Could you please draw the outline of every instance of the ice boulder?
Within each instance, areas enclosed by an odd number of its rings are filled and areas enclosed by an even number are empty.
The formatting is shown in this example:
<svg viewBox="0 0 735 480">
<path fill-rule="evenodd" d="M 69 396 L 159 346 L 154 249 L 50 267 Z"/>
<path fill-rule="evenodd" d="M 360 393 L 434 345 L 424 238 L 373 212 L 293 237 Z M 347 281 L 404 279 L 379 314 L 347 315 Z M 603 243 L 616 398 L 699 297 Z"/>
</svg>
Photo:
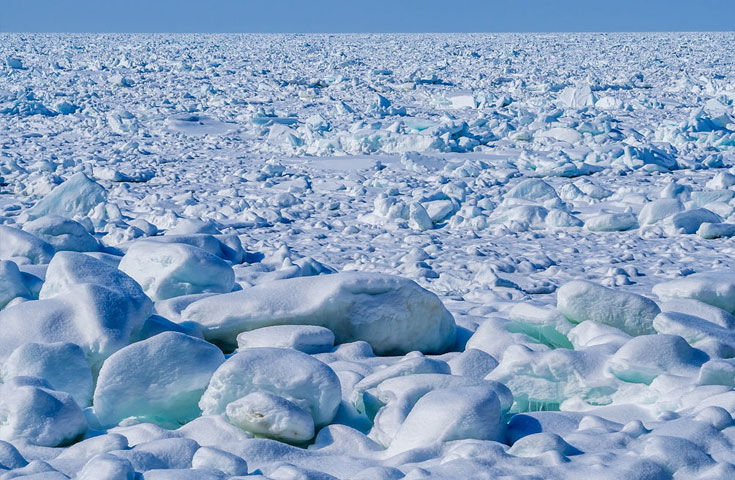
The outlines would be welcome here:
<svg viewBox="0 0 735 480">
<path fill-rule="evenodd" d="M 595 107 L 602 110 L 608 110 L 623 109 L 624 105 L 623 101 L 614 97 L 608 96 L 604 96 L 595 102 Z"/>
<path fill-rule="evenodd" d="M 455 109 L 470 108 L 477 108 L 477 103 L 471 90 L 457 90 L 455 91 L 451 91 L 437 98 L 436 100 L 440 108 L 442 107 Z"/>
<path fill-rule="evenodd" d="M 103 360 L 116 351 L 128 344 L 134 331 L 140 328 L 146 316 L 141 315 L 141 309 L 136 307 L 125 294 L 110 288 L 88 283 L 74 285 L 73 293 L 68 291 L 52 298 L 21 303 L 4 309 L 0 313 L 0 324 L 3 328 L 3 333 L 0 337 L 0 360 L 5 360 L 18 346 L 31 342 L 47 343 L 60 342 L 69 342 L 79 345 L 84 351 L 94 370 L 98 370 Z"/>
<path fill-rule="evenodd" d="M 87 430 L 86 419 L 80 408 L 69 394 L 52 390 L 44 380 L 32 377 L 16 377 L 0 387 L 0 417 L 3 421 L 0 425 L 0 439 L 10 442 L 22 441 L 35 445 L 47 447 L 56 447 L 70 444 Z"/>
<path fill-rule="evenodd" d="M 324 426 L 334 418 L 341 400 L 341 388 L 339 379 L 332 369 L 318 360 L 304 353 L 295 350 L 274 348 L 251 348 L 235 354 L 219 367 L 212 377 L 206 391 L 198 404 L 205 415 L 226 413 L 229 404 L 255 392 L 264 392 L 279 396 L 310 414 L 316 427 Z M 287 416 L 296 417 L 294 412 L 287 409 L 288 405 L 270 398 L 252 398 L 242 404 L 237 404 L 230 409 L 238 419 L 240 413 L 257 412 L 260 406 L 270 403 L 280 412 L 290 411 Z"/>
<path fill-rule="evenodd" d="M 726 172 L 718 172 L 712 179 L 706 183 L 706 188 L 713 190 L 729 189 L 731 187 L 735 185 L 735 177 L 732 173 Z"/>
<path fill-rule="evenodd" d="M 525 345 L 535 350 L 550 350 L 549 346 L 540 343 L 536 340 L 525 334 L 520 332 L 513 322 L 507 319 L 494 316 L 490 316 L 482 322 L 466 343 L 465 349 L 475 349 L 483 351 L 487 353 L 499 361 L 501 361 L 507 348 L 514 344 L 520 344 Z"/>
<path fill-rule="evenodd" d="M 422 203 L 431 219 L 435 223 L 439 223 L 451 217 L 456 211 L 456 204 L 451 200 L 444 199 L 440 200 L 435 200 Z"/>
<path fill-rule="evenodd" d="M 165 332 L 146 340 L 135 343 L 120 350 L 107 359 L 100 370 L 94 395 L 94 410 L 101 425 L 114 425 L 127 418 L 131 417 L 168 426 L 186 423 L 199 415 L 198 401 L 205 390 L 213 373 L 224 361 L 224 356 L 218 348 L 202 340 L 176 332 Z"/>
<path fill-rule="evenodd" d="M 720 308 L 705 303 L 694 299 L 682 298 L 664 302 L 661 306 L 662 312 L 675 312 L 698 317 L 706 321 L 730 330 L 735 330 L 735 316 L 728 312 Z"/>
<path fill-rule="evenodd" d="M 566 127 L 554 127 L 536 134 L 536 136 L 540 138 L 544 138 L 568 143 L 572 145 L 579 143 L 583 136 L 576 130 Z"/>
<path fill-rule="evenodd" d="M 543 225 L 548 214 L 548 210 L 543 207 L 535 205 L 519 205 L 505 209 L 499 209 L 495 212 L 496 218 L 500 219 L 507 224 L 521 224 L 535 226 Z"/>
<path fill-rule="evenodd" d="M 525 436 L 515 442 L 509 450 L 508 453 L 514 456 L 521 457 L 538 457 L 547 452 L 554 452 L 564 456 L 580 454 L 581 452 L 567 443 L 562 437 L 556 434 L 548 432 L 542 432 Z"/>
<path fill-rule="evenodd" d="M 288 348 L 301 351 L 309 354 L 320 353 L 333 349 L 335 337 L 331 330 L 323 327 L 311 325 L 279 325 L 243 332 L 237 336 L 238 349 L 261 347 L 267 347 Z"/>
<path fill-rule="evenodd" d="M 570 108 L 581 108 L 594 106 L 597 99 L 593 93 L 589 84 L 582 84 L 574 86 L 569 86 L 563 89 L 559 96 L 559 99 L 562 104 Z"/>
<path fill-rule="evenodd" d="M 123 272 L 104 262 L 86 254 L 74 252 L 58 252 L 48 266 L 45 277 L 45 281 L 39 293 L 39 299 L 47 299 L 58 296 L 73 297 L 79 286 L 85 284 L 94 285 L 108 291 L 110 295 L 107 302 L 111 302 L 108 307 L 117 309 L 117 327 L 127 323 L 127 327 L 132 334 L 137 332 L 152 312 L 153 304 L 145 294 L 138 283 Z M 98 309 L 105 305 L 97 305 Z"/>
<path fill-rule="evenodd" d="M 636 215 L 630 212 L 624 213 L 608 213 L 602 214 L 589 218 L 585 221 L 585 225 L 588 230 L 595 232 L 606 232 L 625 231 L 637 228 L 638 226 L 638 221 Z"/>
<path fill-rule="evenodd" d="M 168 434 L 159 436 L 148 441 L 137 442 L 132 450 L 122 451 L 116 451 L 115 455 L 128 453 L 137 471 L 145 471 L 156 469 L 190 469 L 193 457 L 200 445 L 190 438 L 183 438 Z M 182 478 L 181 476 L 173 475 L 169 478 L 175 479 Z"/>
<path fill-rule="evenodd" d="M 202 469 L 217 470 L 231 476 L 246 476 L 248 472 L 248 467 L 246 462 L 240 457 L 220 449 L 203 446 L 197 450 L 192 459 L 192 468 L 197 469 Z"/>
<path fill-rule="evenodd" d="M 663 312 L 654 319 L 654 328 L 660 333 L 675 335 L 682 337 L 691 345 L 705 352 L 712 357 L 723 358 L 730 358 L 735 357 L 735 333 L 732 329 L 721 326 L 697 316 L 676 312 Z"/>
<path fill-rule="evenodd" d="M 48 265 L 43 286 L 39 294 L 39 298 L 44 299 L 75 291 L 76 287 L 81 284 L 92 284 L 110 289 L 127 297 L 133 307 L 144 320 L 152 311 L 152 302 L 147 299 L 140 286 L 129 276 L 105 262 L 87 254 L 75 252 L 59 252 Z"/>
<path fill-rule="evenodd" d="M 417 202 L 409 204 L 409 226 L 413 229 L 423 231 L 433 229 L 433 221 L 423 206 Z"/>
<path fill-rule="evenodd" d="M 658 334 L 654 335 L 643 335 L 630 340 L 618 350 L 608 362 L 608 368 L 611 373 L 624 382 L 651 384 L 654 378 L 663 373 L 692 377 L 697 375 L 700 366 L 707 360 L 707 356 L 702 352 L 693 348 L 682 338 L 676 335 Z"/>
<path fill-rule="evenodd" d="M 472 379 L 482 379 L 494 369 L 498 366 L 498 361 L 489 354 L 481 350 L 469 348 L 446 363 L 450 366 L 451 374 Z"/>
<path fill-rule="evenodd" d="M 188 323 L 177 324 L 159 315 L 154 314 L 148 317 L 141 328 L 136 340 L 142 340 L 147 339 L 164 332 L 170 331 L 182 333 L 199 338 L 203 338 L 200 328 L 196 324 Z"/>
<path fill-rule="evenodd" d="M 117 169 L 109 167 L 96 167 L 98 166 L 93 167 L 93 176 L 100 180 L 105 180 L 115 182 L 144 183 L 155 177 L 155 171 L 151 169 L 139 170 L 134 170 L 130 172 L 123 172 Z"/>
<path fill-rule="evenodd" d="M 638 216 L 638 220 L 641 225 L 649 225 L 654 224 L 666 218 L 674 215 L 683 211 L 685 206 L 677 199 L 673 198 L 663 198 L 648 203 L 643 206 Z"/>
<path fill-rule="evenodd" d="M 8 442 L 0 441 L 0 465 L 5 469 L 13 470 L 25 467 L 28 463 L 18 450 L 18 449 Z"/>
<path fill-rule="evenodd" d="M 502 383 L 513 392 L 514 408 L 519 411 L 558 410 L 565 401 L 574 398 L 592 399 L 591 401 L 605 403 L 610 401 L 607 396 L 615 390 L 608 387 L 611 382 L 602 377 L 602 364 L 610 355 L 610 349 L 594 348 L 575 350 L 561 348 L 550 350 L 533 350 L 525 345 L 518 344 L 509 346 L 505 349 L 500 364 L 485 378 Z"/>
<path fill-rule="evenodd" d="M 697 231 L 703 223 L 721 223 L 722 219 L 719 215 L 705 208 L 699 208 L 697 209 L 681 212 L 674 215 L 670 218 L 671 224 L 675 231 L 686 234 L 695 234 Z"/>
<path fill-rule="evenodd" d="M 377 387 L 387 380 L 394 378 L 419 375 L 420 374 L 440 374 L 449 375 L 451 370 L 447 363 L 442 361 L 426 357 L 422 355 L 409 354 L 397 362 L 379 369 L 366 376 L 356 383 L 352 389 L 351 400 L 357 409 L 361 411 L 365 410 L 365 400 L 370 401 L 369 391 Z"/>
<path fill-rule="evenodd" d="M 501 383 L 480 378 L 470 378 L 438 373 L 420 373 L 393 377 L 383 381 L 373 390 L 376 398 L 373 402 L 380 407 L 374 419 L 374 424 L 369 437 L 386 447 L 390 446 L 393 440 L 418 401 L 430 392 L 444 390 L 455 391 L 470 387 L 479 387 L 491 390 L 497 395 L 500 403 L 500 411 L 503 415 L 507 413 L 513 404 L 513 397 L 509 389 Z"/>
<path fill-rule="evenodd" d="M 83 173 L 78 172 L 54 189 L 33 207 L 25 211 L 22 216 L 27 220 L 32 220 L 47 215 L 57 215 L 72 218 L 76 215 L 87 215 L 93 207 L 106 201 L 107 196 L 106 189 L 92 180 Z"/>
<path fill-rule="evenodd" d="M 17 265 L 11 261 L 0 260 L 0 309 L 4 308 L 10 301 L 17 297 L 31 298 L 32 294 L 30 290 L 26 285 L 25 280 Z"/>
<path fill-rule="evenodd" d="M 531 202 L 538 203 L 554 202 L 561 201 L 556 191 L 551 185 L 540 179 L 528 179 L 520 182 L 508 192 L 505 196 L 507 198 L 519 199 Z"/>
<path fill-rule="evenodd" d="M 5 61 L 6 65 L 12 69 L 16 69 L 21 70 L 27 68 L 23 66 L 23 62 L 20 58 L 9 55 L 5 58 Z"/>
<path fill-rule="evenodd" d="M 216 294 L 197 294 L 195 295 L 188 295 L 177 297 L 167 300 L 155 302 L 154 307 L 155 313 L 169 320 L 176 322 L 181 322 L 181 315 L 184 309 L 196 301 Z"/>
<path fill-rule="evenodd" d="M 575 350 L 579 350 L 597 345 L 605 344 L 611 346 L 621 346 L 633 337 L 614 327 L 592 321 L 585 321 L 576 325 L 567 335 Z"/>
<path fill-rule="evenodd" d="M 57 215 L 47 215 L 26 223 L 23 226 L 23 230 L 35 235 L 50 244 L 58 251 L 66 251 L 89 252 L 99 250 L 99 243 L 81 224 L 73 220 Z"/>
<path fill-rule="evenodd" d="M 170 228 L 165 232 L 167 236 L 198 234 L 208 234 L 217 235 L 222 233 L 218 228 L 216 223 L 212 221 L 207 221 L 196 218 L 178 218 L 174 227 Z"/>
<path fill-rule="evenodd" d="M 415 405 L 398 431 L 389 448 L 389 453 L 396 454 L 418 448 L 431 446 L 438 443 L 466 439 L 489 440 L 500 441 L 504 434 L 505 425 L 498 397 L 493 389 L 481 386 L 474 386 L 432 391 L 423 396 Z"/>
<path fill-rule="evenodd" d="M 216 256 L 233 264 L 243 263 L 245 252 L 239 239 L 236 235 L 215 235 L 203 233 L 191 233 L 189 234 L 167 234 L 163 236 L 147 237 L 146 241 L 163 243 L 167 244 L 171 243 L 184 244 L 200 248 Z"/>
<path fill-rule="evenodd" d="M 129 439 L 118 433 L 112 433 L 94 432 L 97 434 L 90 434 L 84 439 L 73 445 L 58 452 L 53 462 L 55 467 L 68 473 L 75 471 L 87 461 L 107 452 L 128 449 L 130 445 Z"/>
<path fill-rule="evenodd" d="M 133 466 L 127 459 L 121 458 L 111 454 L 104 453 L 96 456 L 89 460 L 80 471 L 75 478 L 78 480 L 136 480 L 135 471 Z"/>
<path fill-rule="evenodd" d="M 267 139 L 267 143 L 274 146 L 283 146 L 295 148 L 303 145 L 304 141 L 298 134 L 296 130 L 285 125 L 277 123 L 270 128 Z"/>
<path fill-rule="evenodd" d="M 636 294 L 611 289 L 585 281 L 571 281 L 557 290 L 557 309 L 574 324 L 589 320 L 614 327 L 634 336 L 655 333 L 653 326 L 653 320 L 660 312 L 660 308 L 652 300 Z"/>
<path fill-rule="evenodd" d="M 586 196 L 596 200 L 602 200 L 612 196 L 614 192 L 590 180 L 585 178 L 581 178 L 573 184 Z"/>
<path fill-rule="evenodd" d="M 23 376 L 42 378 L 56 391 L 69 393 L 80 407 L 88 407 L 91 403 L 93 384 L 92 371 L 83 351 L 77 344 L 59 342 L 57 343 L 26 343 L 14 350 L 0 370 L 1 377 L 5 384 L 14 377 Z"/>
<path fill-rule="evenodd" d="M 666 171 L 678 169 L 679 165 L 675 157 L 672 153 L 653 146 L 630 146 L 626 145 L 624 148 L 624 154 L 621 158 L 624 165 L 634 170 L 641 169 L 647 171 Z"/>
<path fill-rule="evenodd" d="M 156 302 L 184 295 L 204 293 L 226 293 L 232 290 L 235 279 L 234 271 L 228 262 L 200 248 L 181 243 L 170 243 L 166 244 L 147 241 L 137 241 L 130 246 L 119 265 L 119 269 L 131 277 L 142 286 L 147 295 Z"/>
<path fill-rule="evenodd" d="M 509 330 L 525 334 L 537 341 L 553 348 L 573 348 L 566 335 L 574 326 L 552 306 L 527 302 L 514 305 L 509 311 L 509 318 L 513 323 L 509 326 Z"/>
<path fill-rule="evenodd" d="M 254 434 L 290 443 L 303 443 L 313 439 L 315 429 L 314 420 L 309 412 L 283 397 L 268 392 L 256 391 L 228 404 L 225 411 L 227 417 L 232 424 L 244 430 Z"/>
<path fill-rule="evenodd" d="M 182 313 L 182 320 L 194 321 L 203 327 L 205 338 L 232 347 L 236 337 L 241 332 L 274 325 L 316 325 L 328 328 L 334 333 L 338 344 L 359 340 L 369 342 L 377 354 L 404 353 L 416 350 L 432 353 L 447 351 L 454 343 L 456 332 L 455 321 L 437 296 L 405 278 L 366 272 L 342 273 L 271 281 L 242 291 L 205 298 L 189 305 Z"/>
<path fill-rule="evenodd" d="M 54 247 L 36 236 L 22 230 L 4 225 L 0 225 L 0 259 L 11 259 L 21 263 L 41 264 L 45 264 L 49 262 L 55 253 Z"/>
<path fill-rule="evenodd" d="M 548 226 L 560 228 L 575 227 L 580 227 L 585 224 L 580 219 L 575 216 L 570 214 L 567 212 L 560 209 L 550 209 L 545 219 L 545 222 Z"/>
<path fill-rule="evenodd" d="M 722 309 L 731 313 L 735 313 L 735 270 L 719 270 L 717 271 L 697 273 L 686 277 L 657 284 L 652 289 L 653 293 L 665 302 L 677 299 L 693 299 Z"/>
<path fill-rule="evenodd" d="M 113 85 L 123 87 L 132 87 L 134 84 L 133 80 L 123 76 L 122 74 L 114 74 L 108 78 L 108 82 Z"/>
<path fill-rule="evenodd" d="M 216 448 L 239 456 L 242 454 L 242 450 L 239 446 L 248 442 L 254 436 L 231 424 L 224 415 L 208 415 L 199 417 L 176 430 L 173 435 L 180 436 L 196 441 L 200 446 Z M 165 435 L 171 435 L 173 434 L 165 431 Z"/>
<path fill-rule="evenodd" d="M 735 224 L 729 223 L 707 223 L 705 222 L 700 225 L 696 233 L 702 238 L 707 239 L 727 238 L 735 236 Z"/>
</svg>

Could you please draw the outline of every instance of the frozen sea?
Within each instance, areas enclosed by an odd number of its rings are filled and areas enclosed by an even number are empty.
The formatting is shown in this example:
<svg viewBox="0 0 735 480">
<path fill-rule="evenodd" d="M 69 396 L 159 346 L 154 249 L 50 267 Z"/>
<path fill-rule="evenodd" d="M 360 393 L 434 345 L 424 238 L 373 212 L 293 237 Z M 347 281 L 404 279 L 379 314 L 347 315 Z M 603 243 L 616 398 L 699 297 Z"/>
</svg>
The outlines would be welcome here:
<svg viewBox="0 0 735 480">
<path fill-rule="evenodd" d="M 177 35 L 0 34 L 0 478 L 110 480 L 269 479 L 273 480 L 564 479 L 734 479 L 735 464 L 735 33 L 658 33 L 654 34 Z"/>
</svg>

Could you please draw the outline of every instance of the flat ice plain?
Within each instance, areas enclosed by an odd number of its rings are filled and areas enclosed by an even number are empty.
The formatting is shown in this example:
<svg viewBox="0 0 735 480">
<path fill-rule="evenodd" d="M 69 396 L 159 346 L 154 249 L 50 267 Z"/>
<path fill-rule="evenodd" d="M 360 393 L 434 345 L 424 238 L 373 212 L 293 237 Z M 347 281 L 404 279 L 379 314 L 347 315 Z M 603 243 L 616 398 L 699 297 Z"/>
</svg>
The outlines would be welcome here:
<svg viewBox="0 0 735 480">
<path fill-rule="evenodd" d="M 109 480 L 130 479 L 416 480 L 421 479 L 735 479 L 735 68 L 735 34 L 639 34 L 523 35 L 0 35 L 0 478 Z"/>
</svg>

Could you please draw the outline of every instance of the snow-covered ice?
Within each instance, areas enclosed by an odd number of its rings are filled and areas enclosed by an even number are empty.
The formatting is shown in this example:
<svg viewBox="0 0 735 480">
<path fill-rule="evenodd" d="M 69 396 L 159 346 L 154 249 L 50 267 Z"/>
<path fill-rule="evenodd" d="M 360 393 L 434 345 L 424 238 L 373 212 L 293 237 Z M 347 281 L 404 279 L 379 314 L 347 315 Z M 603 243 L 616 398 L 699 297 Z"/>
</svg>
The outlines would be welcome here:
<svg viewBox="0 0 735 480">
<path fill-rule="evenodd" d="M 730 33 L 663 34 L 223 35 L 0 35 L 0 479 L 365 479 L 537 478 L 542 479 L 735 479 L 735 66 Z"/>
</svg>

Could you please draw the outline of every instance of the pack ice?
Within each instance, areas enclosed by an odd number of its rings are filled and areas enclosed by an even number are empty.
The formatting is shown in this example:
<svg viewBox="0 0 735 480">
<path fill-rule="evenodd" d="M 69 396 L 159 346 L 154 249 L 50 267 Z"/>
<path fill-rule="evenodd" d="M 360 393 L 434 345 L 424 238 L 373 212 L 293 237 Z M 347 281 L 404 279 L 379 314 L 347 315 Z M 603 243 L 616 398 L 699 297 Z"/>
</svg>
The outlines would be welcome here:
<svg viewBox="0 0 735 480">
<path fill-rule="evenodd" d="M 483 479 L 731 479 L 735 477 L 735 69 L 732 57 L 734 34 L 659 34 L 469 35 L 0 35 L 0 478 L 103 480 L 226 479 L 314 480 Z"/>
</svg>

